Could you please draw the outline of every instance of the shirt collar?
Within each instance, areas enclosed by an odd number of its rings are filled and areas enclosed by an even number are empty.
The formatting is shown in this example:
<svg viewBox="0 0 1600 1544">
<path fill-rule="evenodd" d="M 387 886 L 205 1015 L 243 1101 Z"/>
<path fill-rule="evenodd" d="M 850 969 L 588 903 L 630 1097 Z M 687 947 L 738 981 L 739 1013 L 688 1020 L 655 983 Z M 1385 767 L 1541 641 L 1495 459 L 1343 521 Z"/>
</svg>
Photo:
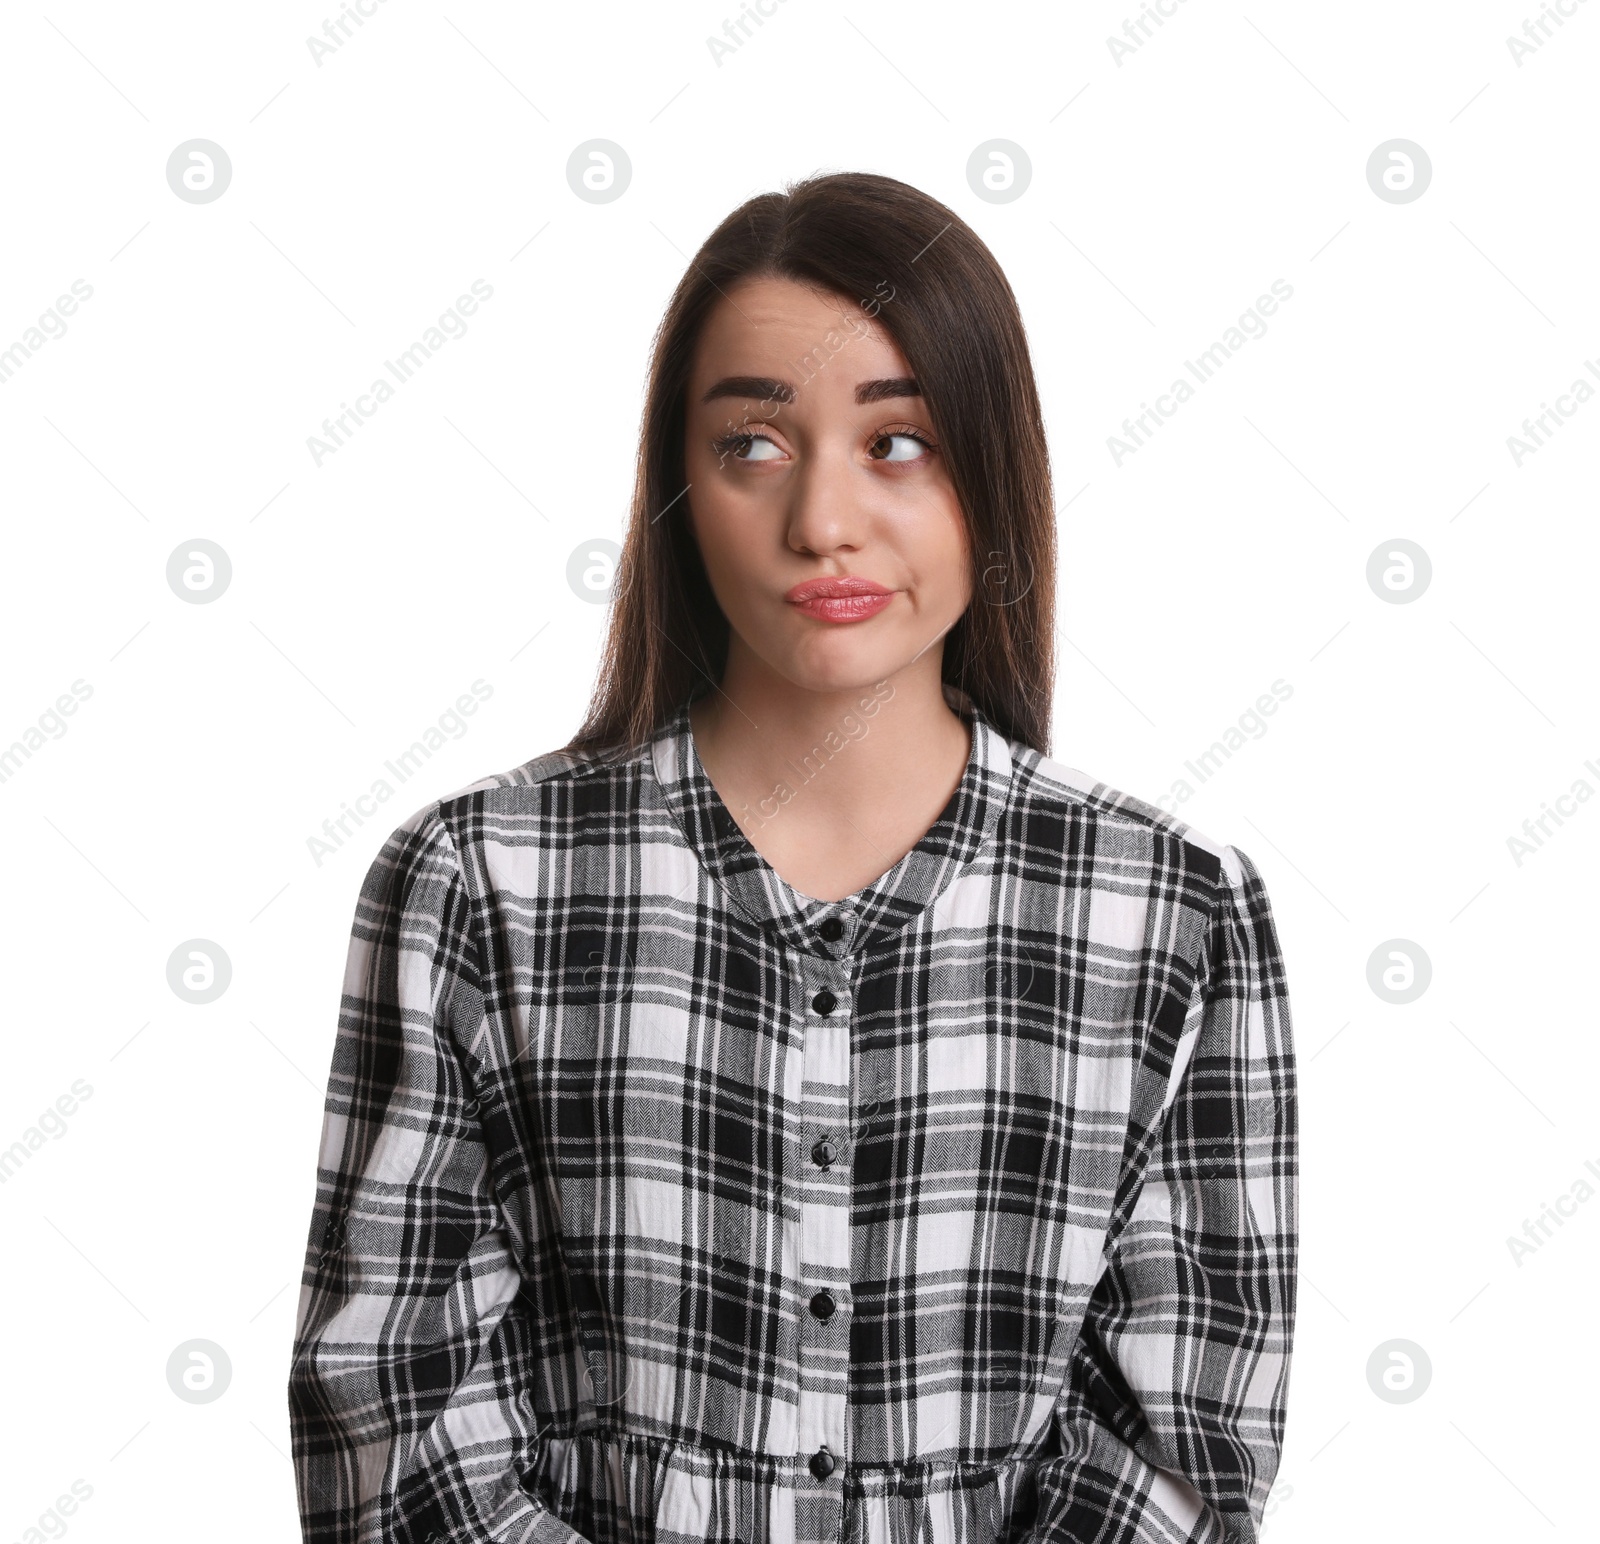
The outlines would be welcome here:
<svg viewBox="0 0 1600 1544">
<path fill-rule="evenodd" d="M 798 950 L 833 958 L 856 954 L 885 939 L 930 905 L 973 859 L 996 826 L 1011 789 L 1013 760 L 1010 744 L 966 693 L 946 682 L 944 699 L 971 727 L 971 745 L 964 773 L 942 812 L 920 841 L 882 876 L 843 900 L 827 901 L 806 896 L 787 883 L 753 846 L 711 783 L 695 748 L 689 715 L 690 697 L 680 703 L 650 742 L 650 763 L 667 805 L 708 874 L 750 918 Z"/>
</svg>

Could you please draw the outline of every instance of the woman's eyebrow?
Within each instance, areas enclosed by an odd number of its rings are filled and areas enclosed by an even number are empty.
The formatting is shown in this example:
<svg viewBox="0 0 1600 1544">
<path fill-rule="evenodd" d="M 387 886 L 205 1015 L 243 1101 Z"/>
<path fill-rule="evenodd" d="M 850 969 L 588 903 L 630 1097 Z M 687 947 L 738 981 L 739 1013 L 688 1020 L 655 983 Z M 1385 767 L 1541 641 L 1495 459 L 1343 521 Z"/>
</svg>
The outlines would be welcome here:
<svg viewBox="0 0 1600 1544">
<path fill-rule="evenodd" d="M 792 386 L 776 379 L 751 376 L 730 376 L 719 380 L 710 387 L 701 399 L 703 403 L 726 397 L 777 401 L 781 403 L 792 403 L 797 393 Z"/>
<path fill-rule="evenodd" d="M 920 385 L 915 378 L 899 377 L 864 381 L 857 386 L 854 398 L 859 405 L 897 398 L 921 397 Z"/>
<path fill-rule="evenodd" d="M 726 397 L 792 403 L 797 397 L 796 389 L 788 383 L 774 378 L 750 376 L 729 376 L 716 381 L 701 398 L 703 403 Z M 862 405 L 891 399 L 921 396 L 919 383 L 911 377 L 873 379 L 859 383 L 855 390 L 855 402 Z"/>
</svg>

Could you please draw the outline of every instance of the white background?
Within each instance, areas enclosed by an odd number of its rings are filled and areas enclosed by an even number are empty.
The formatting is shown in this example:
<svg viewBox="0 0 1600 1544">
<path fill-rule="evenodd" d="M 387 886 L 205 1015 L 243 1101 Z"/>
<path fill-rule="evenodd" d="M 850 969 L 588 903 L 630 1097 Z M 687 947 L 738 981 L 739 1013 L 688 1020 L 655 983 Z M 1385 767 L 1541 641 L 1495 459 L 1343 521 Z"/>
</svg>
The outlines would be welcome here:
<svg viewBox="0 0 1600 1544">
<path fill-rule="evenodd" d="M 61 336 L 17 355 L 0 395 L 5 562 L 0 748 L 24 737 L 79 680 L 93 693 L 0 783 L 8 1035 L 0 1139 L 28 1150 L 1 1187 L 8 1363 L 0 1538 L 20 1541 L 76 1479 L 91 1496 L 44 1531 L 97 1540 L 283 1541 L 298 1536 L 284 1387 L 345 950 L 359 880 L 389 830 L 438 795 L 563 743 L 583 713 L 606 614 L 566 582 L 572 552 L 623 530 L 649 337 L 690 253 L 739 201 L 821 168 L 887 172 L 947 202 L 990 243 L 1021 299 L 1047 412 L 1062 534 L 1056 757 L 1152 800 L 1188 777 L 1187 821 L 1251 854 L 1267 881 L 1288 966 L 1302 1087 L 1302 1274 L 1286 1446 L 1266 1536 L 1289 1541 L 1593 1539 L 1597 1269 L 1600 1145 L 1593 973 L 1600 801 L 1579 802 L 1519 864 L 1507 841 L 1580 779 L 1600 790 L 1594 672 L 1596 402 L 1517 465 L 1506 439 L 1600 360 L 1595 213 L 1600 3 L 1585 4 L 1519 65 L 1506 43 L 1532 12 L 1519 3 L 1185 4 L 1119 65 L 1107 45 L 1136 4 L 951 8 L 790 0 L 720 66 L 709 49 L 733 3 L 546 7 L 388 0 L 320 66 L 305 41 L 335 12 L 303 4 L 14 7 L 3 18 L 3 350 L 79 279 L 93 290 Z M 478 279 L 494 296 L 346 446 L 317 466 L 306 441 Z M 1117 466 L 1106 441 L 1278 279 L 1294 295 L 1146 445 Z M 307 843 L 479 679 L 493 692 L 429 763 L 319 864 Z M 595 206 L 569 190 L 567 156 L 588 138 L 616 141 L 633 163 L 626 194 Z M 213 939 L 233 964 L 229 990 L 200 1007 L 168 988 L 168 956 L 188 939 Z M 233 181 L 215 202 L 185 203 L 167 185 L 168 155 L 192 137 L 226 149 Z M 185 604 L 166 583 L 168 557 L 199 537 L 229 554 L 233 581 L 214 604 Z M 1368 155 L 1393 137 L 1425 148 L 1433 180 L 1414 202 L 1387 203 L 1367 184 Z M 222 1346 L 233 1370 L 222 1398 L 192 1405 L 168 1388 L 167 1358 L 191 1339 Z M 1432 583 L 1410 604 L 1387 603 L 1366 582 L 1368 556 L 1400 537 L 1428 553 Z M 1008 204 L 977 197 L 965 174 L 974 147 L 1000 137 L 1026 150 L 1033 180 Z M 1432 961 L 1429 989 L 1397 1006 L 1367 984 L 1372 951 L 1398 937 Z M 1432 1381 L 1403 1405 L 1372 1392 L 1368 1357 L 1396 1338 L 1424 1348 Z M 1279 679 L 1293 695 L 1203 786 L 1184 770 Z M 1519 1264 L 1506 1240 L 1561 1197 L 1572 1215 Z M 93 1091 L 34 1149 L 26 1136 L 78 1079 Z"/>
</svg>

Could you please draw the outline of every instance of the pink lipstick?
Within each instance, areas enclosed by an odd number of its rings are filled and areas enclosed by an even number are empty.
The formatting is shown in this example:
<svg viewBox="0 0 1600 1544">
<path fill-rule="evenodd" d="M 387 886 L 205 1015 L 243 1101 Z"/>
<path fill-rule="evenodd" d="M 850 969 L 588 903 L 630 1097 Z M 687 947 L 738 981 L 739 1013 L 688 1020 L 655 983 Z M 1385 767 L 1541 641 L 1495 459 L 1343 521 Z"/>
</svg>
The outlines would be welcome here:
<svg viewBox="0 0 1600 1544">
<path fill-rule="evenodd" d="M 846 576 L 806 581 L 791 588 L 786 595 L 788 601 L 806 614 L 820 620 L 832 622 L 852 622 L 866 619 L 885 608 L 895 592 L 867 579 Z"/>
</svg>

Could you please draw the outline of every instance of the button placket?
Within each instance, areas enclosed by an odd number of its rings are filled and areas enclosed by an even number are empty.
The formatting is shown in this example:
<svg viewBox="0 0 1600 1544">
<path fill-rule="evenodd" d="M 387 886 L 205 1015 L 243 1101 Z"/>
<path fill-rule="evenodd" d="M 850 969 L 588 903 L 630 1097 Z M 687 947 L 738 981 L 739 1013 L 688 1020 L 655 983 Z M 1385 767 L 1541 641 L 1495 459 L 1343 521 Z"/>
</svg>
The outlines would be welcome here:
<svg viewBox="0 0 1600 1544">
<path fill-rule="evenodd" d="M 851 1089 L 850 1022 L 853 999 L 851 959 L 800 953 L 798 995 L 804 1013 L 800 1151 L 801 1243 L 797 1283 L 799 1390 L 797 1446 L 803 1465 L 799 1484 L 837 1495 L 841 1509 L 840 1467 L 846 1459 L 846 1405 L 848 1381 L 851 1182 L 846 1147 L 839 1134 L 849 1130 Z M 836 914 L 824 918 L 814 931 L 818 938 L 837 944 L 849 930 Z"/>
</svg>

